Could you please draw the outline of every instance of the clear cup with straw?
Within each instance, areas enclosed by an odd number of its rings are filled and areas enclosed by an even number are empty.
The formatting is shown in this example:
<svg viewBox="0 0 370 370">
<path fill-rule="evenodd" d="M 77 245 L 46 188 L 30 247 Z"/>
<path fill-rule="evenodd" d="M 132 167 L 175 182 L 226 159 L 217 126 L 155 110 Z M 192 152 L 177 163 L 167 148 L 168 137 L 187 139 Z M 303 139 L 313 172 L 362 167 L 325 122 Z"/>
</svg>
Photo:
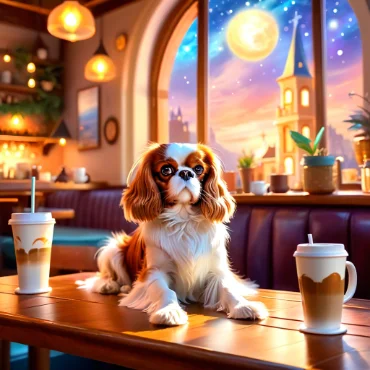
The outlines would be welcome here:
<svg viewBox="0 0 370 370">
<path fill-rule="evenodd" d="M 19 287 L 14 291 L 18 294 L 33 294 L 44 293 L 52 290 L 49 286 L 50 264 L 53 235 L 55 221 L 50 212 L 35 212 L 35 177 L 32 177 L 31 196 L 31 213 L 12 213 L 9 223 L 12 227 L 19 283 Z"/>
</svg>

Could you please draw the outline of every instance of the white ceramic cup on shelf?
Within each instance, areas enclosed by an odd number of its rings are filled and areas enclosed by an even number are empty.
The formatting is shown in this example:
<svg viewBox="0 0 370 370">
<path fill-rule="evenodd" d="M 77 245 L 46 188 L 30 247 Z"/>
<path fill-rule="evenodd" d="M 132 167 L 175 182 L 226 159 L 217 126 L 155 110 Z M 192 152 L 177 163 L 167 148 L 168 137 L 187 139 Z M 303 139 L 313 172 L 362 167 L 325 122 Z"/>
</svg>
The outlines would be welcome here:
<svg viewBox="0 0 370 370">
<path fill-rule="evenodd" d="M 250 184 L 250 192 L 256 195 L 262 195 L 266 194 L 267 190 L 269 186 L 265 181 L 252 181 Z"/>
<path fill-rule="evenodd" d="M 75 168 L 73 171 L 73 178 L 75 183 L 85 183 L 87 182 L 89 178 L 86 172 L 86 168 L 82 167 L 78 167 L 80 168 Z"/>
<path fill-rule="evenodd" d="M 355 267 L 351 262 L 346 261 L 348 254 L 344 248 L 344 244 L 324 243 L 313 243 L 309 244 L 299 244 L 294 255 L 296 259 L 297 272 L 302 301 L 304 316 L 304 325 L 301 326 L 300 331 L 307 333 L 327 335 L 342 334 L 346 332 L 346 328 L 341 325 L 342 312 L 343 304 L 350 300 L 353 296 L 355 292 L 357 284 L 357 275 Z M 345 272 L 347 268 L 349 278 L 347 292 L 344 292 L 345 282 Z"/>
</svg>

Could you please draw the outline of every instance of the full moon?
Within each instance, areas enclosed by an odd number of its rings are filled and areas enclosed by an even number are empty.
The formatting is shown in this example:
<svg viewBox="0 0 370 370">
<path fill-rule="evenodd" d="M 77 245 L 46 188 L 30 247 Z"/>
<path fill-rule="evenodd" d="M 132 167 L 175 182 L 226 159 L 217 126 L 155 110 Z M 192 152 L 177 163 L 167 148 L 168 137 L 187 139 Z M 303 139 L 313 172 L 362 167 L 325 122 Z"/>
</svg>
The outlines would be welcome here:
<svg viewBox="0 0 370 370">
<path fill-rule="evenodd" d="M 228 25 L 226 38 L 230 50 L 238 57 L 244 60 L 251 61 L 258 61 L 264 59 L 272 53 L 278 41 L 279 31 L 277 23 L 274 17 L 265 11 L 252 9 L 238 13 L 236 16 L 231 19 Z"/>
</svg>

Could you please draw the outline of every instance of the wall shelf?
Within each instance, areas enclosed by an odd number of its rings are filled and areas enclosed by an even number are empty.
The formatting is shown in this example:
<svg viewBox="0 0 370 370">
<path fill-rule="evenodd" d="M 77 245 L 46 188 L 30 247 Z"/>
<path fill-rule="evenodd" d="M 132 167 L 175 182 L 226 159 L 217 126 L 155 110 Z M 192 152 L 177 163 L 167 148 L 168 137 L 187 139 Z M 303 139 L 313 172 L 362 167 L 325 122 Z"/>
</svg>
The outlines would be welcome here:
<svg viewBox="0 0 370 370">
<path fill-rule="evenodd" d="M 0 91 L 3 91 L 15 94 L 30 95 L 35 95 L 37 94 L 37 90 L 36 89 L 32 89 L 26 86 L 13 84 L 8 84 L 0 83 Z"/>
<path fill-rule="evenodd" d="M 51 143 L 57 143 L 59 142 L 59 138 L 44 137 L 31 136 L 11 135 L 0 135 L 0 141 L 14 142 L 18 142 L 39 143 L 46 144 Z"/>
</svg>

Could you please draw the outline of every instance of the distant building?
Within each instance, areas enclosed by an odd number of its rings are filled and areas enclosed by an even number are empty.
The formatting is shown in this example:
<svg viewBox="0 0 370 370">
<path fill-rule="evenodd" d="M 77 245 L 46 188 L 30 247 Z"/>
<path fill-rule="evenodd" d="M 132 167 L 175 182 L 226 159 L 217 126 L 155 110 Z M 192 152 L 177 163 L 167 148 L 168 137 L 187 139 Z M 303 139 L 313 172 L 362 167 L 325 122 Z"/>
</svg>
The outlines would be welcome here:
<svg viewBox="0 0 370 370">
<path fill-rule="evenodd" d="M 290 130 L 297 131 L 301 133 L 312 140 L 316 132 L 314 82 L 313 78 L 309 70 L 298 25 L 300 17 L 296 12 L 295 16 L 291 22 L 293 23 L 293 31 L 292 40 L 283 74 L 277 79 L 280 89 L 280 105 L 277 109 L 277 118 L 275 123 L 278 133 L 278 139 L 276 149 L 276 166 L 279 172 L 283 172 L 293 175 L 296 184 L 301 183 L 301 167 L 300 163 L 304 152 L 296 147 L 290 136 Z"/>
<path fill-rule="evenodd" d="M 191 141 L 190 139 L 189 124 L 187 121 L 185 123 L 183 120 L 182 112 L 180 107 L 178 107 L 177 113 L 174 112 L 172 108 L 171 107 L 169 126 L 169 134 L 170 142 L 187 143 Z"/>
</svg>

